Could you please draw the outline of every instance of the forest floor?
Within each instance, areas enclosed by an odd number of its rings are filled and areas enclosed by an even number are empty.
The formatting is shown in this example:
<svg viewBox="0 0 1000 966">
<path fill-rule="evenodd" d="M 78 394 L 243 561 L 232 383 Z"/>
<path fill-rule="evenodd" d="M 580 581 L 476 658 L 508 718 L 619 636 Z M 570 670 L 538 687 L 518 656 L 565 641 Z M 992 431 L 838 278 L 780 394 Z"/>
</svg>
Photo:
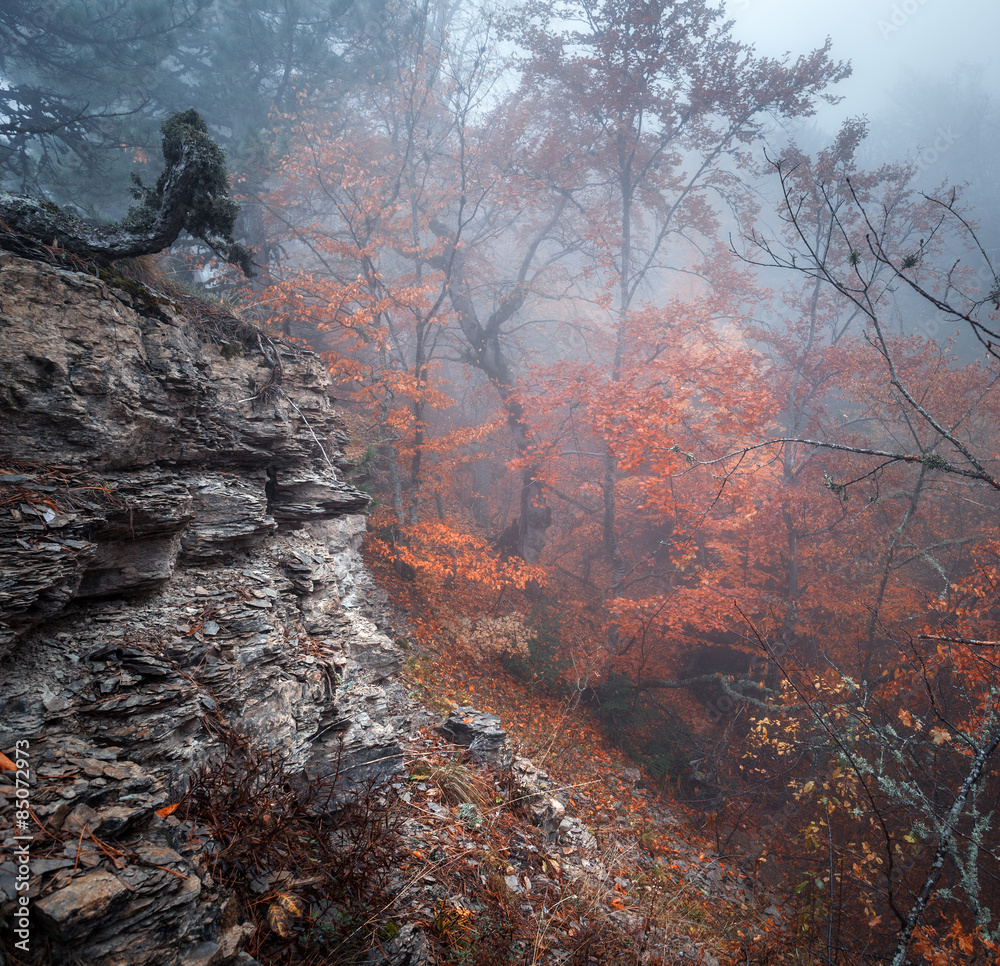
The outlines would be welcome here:
<svg viewBox="0 0 1000 966">
<path fill-rule="evenodd" d="M 401 678 L 414 699 L 442 716 L 468 707 L 498 716 L 510 742 L 510 758 L 483 764 L 428 725 L 404 747 L 406 770 L 394 784 L 404 809 L 401 829 L 406 850 L 400 864 L 406 888 L 393 903 L 393 916 L 422 928 L 431 943 L 431 962 L 485 966 L 503 963 L 601 964 L 764 963 L 788 934 L 780 912 L 740 870 L 717 859 L 712 842 L 694 827 L 695 815 L 673 800 L 668 787 L 657 786 L 607 740 L 598 723 L 576 697 L 553 696 L 493 665 L 460 654 L 419 620 L 420 632 L 400 641 L 408 654 Z M 405 602 L 398 586 L 388 588 L 398 607 Z"/>
</svg>

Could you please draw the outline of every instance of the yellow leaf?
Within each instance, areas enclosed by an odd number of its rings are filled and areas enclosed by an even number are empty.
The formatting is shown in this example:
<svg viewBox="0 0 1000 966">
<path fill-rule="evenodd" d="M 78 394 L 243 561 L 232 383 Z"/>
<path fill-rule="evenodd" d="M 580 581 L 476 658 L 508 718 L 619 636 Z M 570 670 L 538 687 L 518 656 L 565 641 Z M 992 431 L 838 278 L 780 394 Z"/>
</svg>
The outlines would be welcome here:
<svg viewBox="0 0 1000 966">
<path fill-rule="evenodd" d="M 297 931 L 294 925 L 294 919 L 304 915 L 304 906 L 299 898 L 286 892 L 277 896 L 274 902 L 269 906 L 267 914 L 267 921 L 269 928 L 283 938 L 291 938 L 295 936 Z"/>
</svg>

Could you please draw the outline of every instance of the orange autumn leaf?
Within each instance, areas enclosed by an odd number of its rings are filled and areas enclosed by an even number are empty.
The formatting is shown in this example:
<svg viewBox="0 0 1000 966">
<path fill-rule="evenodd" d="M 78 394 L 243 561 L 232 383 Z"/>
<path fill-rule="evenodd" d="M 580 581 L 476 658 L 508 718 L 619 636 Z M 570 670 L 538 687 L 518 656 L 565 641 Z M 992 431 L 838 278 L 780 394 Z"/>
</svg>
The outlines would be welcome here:
<svg viewBox="0 0 1000 966">
<path fill-rule="evenodd" d="M 166 806 L 156 811 L 156 815 L 162 818 L 166 818 L 175 812 L 181 803 L 177 802 Z"/>
<path fill-rule="evenodd" d="M 17 766 L 12 760 L 2 753 L 0 753 L 0 771 L 13 771 L 17 770 Z"/>
<path fill-rule="evenodd" d="M 947 934 L 947 938 L 963 952 L 968 955 L 972 953 L 974 948 L 974 941 L 973 937 L 966 933 L 961 923 L 956 919 L 953 923 Z"/>
</svg>

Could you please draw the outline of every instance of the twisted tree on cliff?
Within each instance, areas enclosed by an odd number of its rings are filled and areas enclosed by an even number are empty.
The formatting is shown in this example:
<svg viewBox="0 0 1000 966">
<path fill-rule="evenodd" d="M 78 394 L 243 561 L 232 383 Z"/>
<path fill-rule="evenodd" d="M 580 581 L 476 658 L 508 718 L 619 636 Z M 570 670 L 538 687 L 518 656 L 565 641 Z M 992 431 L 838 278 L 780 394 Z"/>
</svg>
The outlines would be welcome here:
<svg viewBox="0 0 1000 966">
<path fill-rule="evenodd" d="M 173 115 L 162 125 L 165 168 L 153 188 L 147 189 L 136 179 L 133 193 L 141 203 L 132 207 L 121 222 L 105 225 L 93 224 L 52 204 L 10 194 L 0 194 L 0 218 L 7 230 L 3 232 L 2 245 L 15 250 L 26 248 L 23 235 L 73 254 L 97 256 L 111 260 L 159 252 L 171 245 L 184 230 L 231 263 L 239 266 L 247 277 L 253 276 L 253 252 L 233 239 L 234 226 L 240 207 L 230 195 L 224 154 L 208 133 L 208 127 L 197 111 L 190 110 Z"/>
</svg>

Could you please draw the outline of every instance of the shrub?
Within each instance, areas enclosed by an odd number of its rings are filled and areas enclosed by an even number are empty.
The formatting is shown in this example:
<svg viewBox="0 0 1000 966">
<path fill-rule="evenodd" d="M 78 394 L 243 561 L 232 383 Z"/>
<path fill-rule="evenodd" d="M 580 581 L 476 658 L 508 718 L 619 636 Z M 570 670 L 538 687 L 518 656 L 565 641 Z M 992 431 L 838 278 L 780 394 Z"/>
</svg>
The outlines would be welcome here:
<svg viewBox="0 0 1000 966">
<path fill-rule="evenodd" d="M 254 745 L 248 739 L 228 733 L 221 753 L 195 770 L 178 812 L 209 835 L 210 869 L 214 879 L 238 898 L 243 914 L 257 927 L 250 952 L 261 964 L 296 963 L 352 964 L 377 942 L 378 911 L 388 904 L 398 845 L 398 813 L 387 789 L 371 783 L 346 795 L 338 781 L 338 768 L 330 776 L 314 777 L 290 769 L 288 762 L 273 750 Z"/>
<path fill-rule="evenodd" d="M 566 691 L 565 671 L 571 663 L 561 655 L 560 621 L 552 603 L 547 600 L 534 609 L 526 621 L 527 637 L 526 648 L 516 653 L 511 653 L 501 659 L 501 666 L 510 673 L 545 693 L 558 696 Z"/>
</svg>

